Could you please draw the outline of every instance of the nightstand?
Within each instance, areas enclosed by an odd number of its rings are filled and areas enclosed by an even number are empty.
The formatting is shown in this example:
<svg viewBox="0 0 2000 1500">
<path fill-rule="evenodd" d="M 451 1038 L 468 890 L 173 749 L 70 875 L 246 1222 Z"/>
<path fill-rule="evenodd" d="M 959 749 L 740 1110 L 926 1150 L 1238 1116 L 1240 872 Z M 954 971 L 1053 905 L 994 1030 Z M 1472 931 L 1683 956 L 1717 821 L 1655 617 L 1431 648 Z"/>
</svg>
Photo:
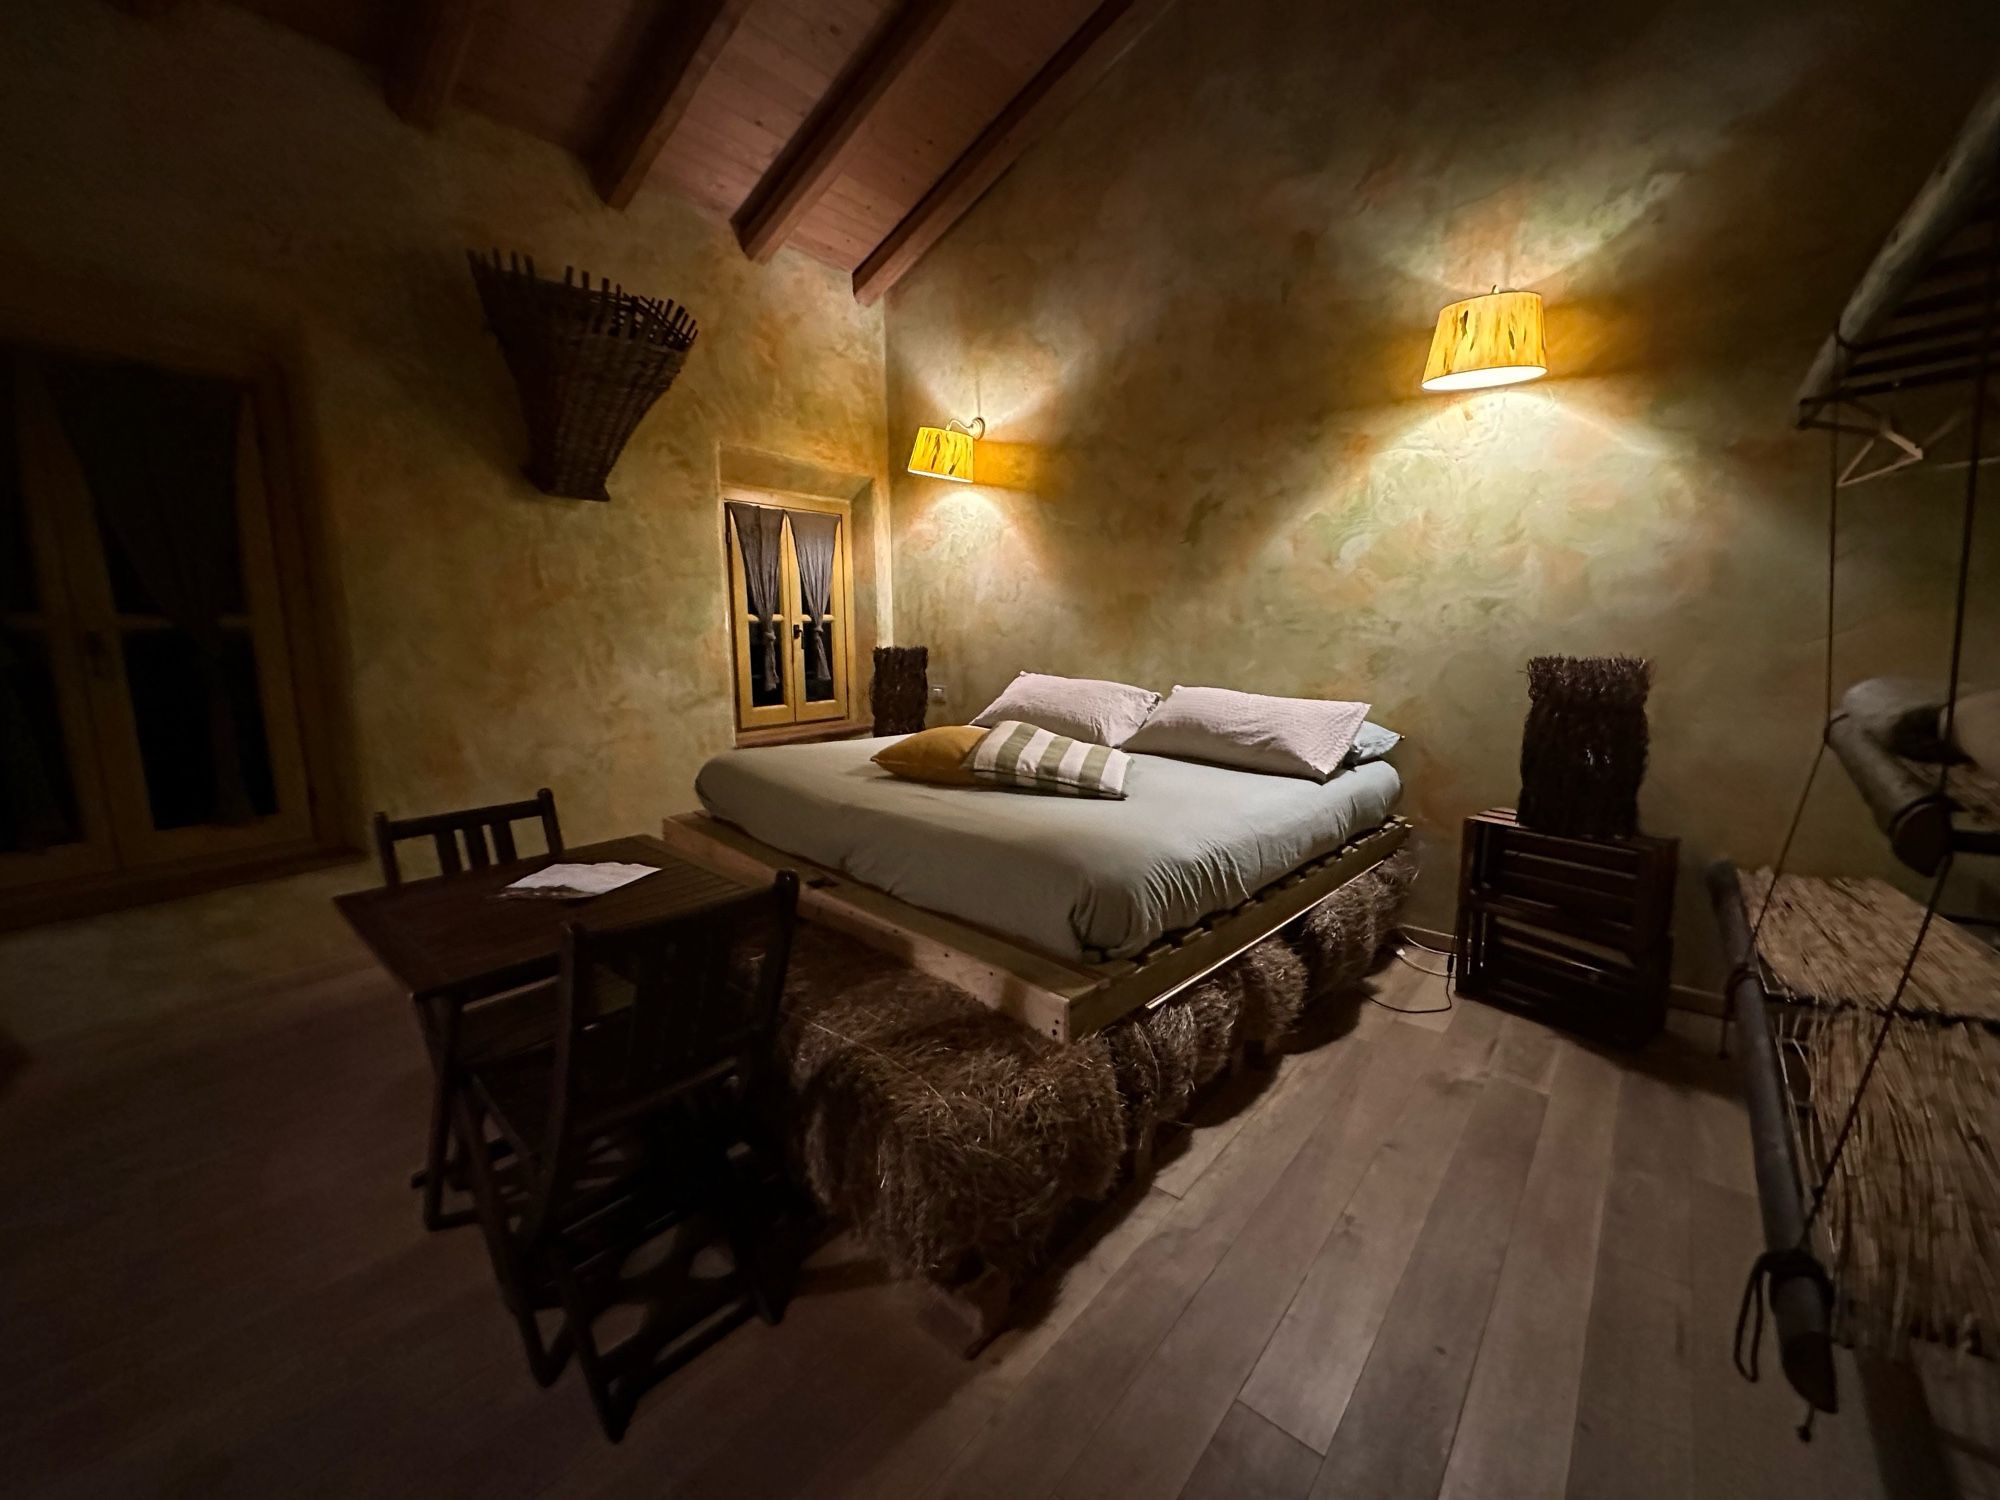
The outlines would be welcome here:
<svg viewBox="0 0 2000 1500">
<path fill-rule="evenodd" d="M 1679 840 L 1638 835 L 1608 840 L 1544 834 L 1522 827 L 1511 809 L 1490 809 L 1465 820 L 1457 923 L 1458 991 L 1621 1046 L 1642 1046 L 1662 1029 L 1671 973 L 1671 931 Z"/>
</svg>

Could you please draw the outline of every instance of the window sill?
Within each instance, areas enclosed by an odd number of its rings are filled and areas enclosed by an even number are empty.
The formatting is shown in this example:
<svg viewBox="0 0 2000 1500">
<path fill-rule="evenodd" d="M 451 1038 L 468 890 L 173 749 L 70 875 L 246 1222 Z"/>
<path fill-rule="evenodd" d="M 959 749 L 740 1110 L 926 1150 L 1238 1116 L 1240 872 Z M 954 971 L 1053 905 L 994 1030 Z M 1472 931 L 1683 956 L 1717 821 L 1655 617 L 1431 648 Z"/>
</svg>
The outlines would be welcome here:
<svg viewBox="0 0 2000 1500">
<path fill-rule="evenodd" d="M 872 732 L 872 720 L 846 719 L 738 731 L 735 740 L 736 748 L 753 748 L 861 737 Z"/>
</svg>

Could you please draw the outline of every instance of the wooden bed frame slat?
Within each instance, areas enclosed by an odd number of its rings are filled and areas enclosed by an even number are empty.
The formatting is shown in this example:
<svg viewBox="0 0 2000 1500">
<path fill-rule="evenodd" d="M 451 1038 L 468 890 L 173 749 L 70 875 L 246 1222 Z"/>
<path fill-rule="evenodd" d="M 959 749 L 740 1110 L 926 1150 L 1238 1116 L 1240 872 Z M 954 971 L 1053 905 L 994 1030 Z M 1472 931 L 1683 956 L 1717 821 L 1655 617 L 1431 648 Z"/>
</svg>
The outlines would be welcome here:
<svg viewBox="0 0 2000 1500">
<path fill-rule="evenodd" d="M 795 869 L 801 878 L 800 908 L 805 915 L 901 958 L 914 968 L 964 988 L 981 1002 L 1062 1043 L 1086 1037 L 1140 1006 L 1161 1002 L 1205 977 L 1281 927 L 1323 902 L 1342 886 L 1403 846 L 1411 825 L 1397 817 L 1267 887 L 1250 902 L 1153 945 L 1136 960 L 1072 961 L 908 903 L 760 841 L 703 812 L 664 819 L 661 837 L 678 853 L 724 875 L 762 881 L 781 868 Z"/>
</svg>

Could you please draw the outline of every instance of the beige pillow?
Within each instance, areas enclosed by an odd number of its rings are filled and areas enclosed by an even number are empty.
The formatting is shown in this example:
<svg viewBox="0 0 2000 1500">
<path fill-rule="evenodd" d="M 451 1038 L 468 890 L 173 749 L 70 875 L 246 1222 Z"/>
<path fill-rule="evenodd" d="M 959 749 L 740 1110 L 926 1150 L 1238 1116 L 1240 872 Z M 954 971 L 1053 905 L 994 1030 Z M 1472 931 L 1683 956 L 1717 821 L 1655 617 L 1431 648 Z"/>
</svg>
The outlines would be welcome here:
<svg viewBox="0 0 2000 1500">
<path fill-rule="evenodd" d="M 991 728 L 1005 721 L 1025 722 L 1055 734 L 1091 744 L 1118 747 L 1141 726 L 1161 699 L 1150 690 L 1109 680 L 1067 678 L 1023 671 L 971 723 Z"/>
<path fill-rule="evenodd" d="M 1217 688 L 1177 686 L 1125 746 L 1128 751 L 1203 761 L 1240 769 L 1325 780 L 1339 769 L 1371 705 L 1364 703 L 1276 697 Z"/>
<path fill-rule="evenodd" d="M 1953 740 L 1956 747 L 1985 770 L 2000 775 L 2000 688 L 1962 697 L 1957 705 L 1953 728 Z"/>
<path fill-rule="evenodd" d="M 969 766 L 970 753 L 988 736 L 988 729 L 972 726 L 939 726 L 906 736 L 875 754 L 871 760 L 896 776 L 915 781 L 941 785 L 974 785 L 977 780 Z"/>
</svg>

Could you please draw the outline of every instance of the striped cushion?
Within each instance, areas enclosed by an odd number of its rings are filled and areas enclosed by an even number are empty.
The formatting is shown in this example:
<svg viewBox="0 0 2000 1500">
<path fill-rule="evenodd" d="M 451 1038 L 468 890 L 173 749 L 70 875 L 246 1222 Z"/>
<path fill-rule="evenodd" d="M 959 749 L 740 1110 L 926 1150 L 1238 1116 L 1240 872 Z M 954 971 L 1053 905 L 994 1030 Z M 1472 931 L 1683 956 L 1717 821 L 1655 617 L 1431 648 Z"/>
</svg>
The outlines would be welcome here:
<svg viewBox="0 0 2000 1500">
<path fill-rule="evenodd" d="M 1066 737 L 1024 722 L 1009 720 L 996 724 L 972 754 L 968 769 L 982 783 L 1074 796 L 1121 799 L 1127 796 L 1124 787 L 1131 757 L 1119 750 Z"/>
</svg>

